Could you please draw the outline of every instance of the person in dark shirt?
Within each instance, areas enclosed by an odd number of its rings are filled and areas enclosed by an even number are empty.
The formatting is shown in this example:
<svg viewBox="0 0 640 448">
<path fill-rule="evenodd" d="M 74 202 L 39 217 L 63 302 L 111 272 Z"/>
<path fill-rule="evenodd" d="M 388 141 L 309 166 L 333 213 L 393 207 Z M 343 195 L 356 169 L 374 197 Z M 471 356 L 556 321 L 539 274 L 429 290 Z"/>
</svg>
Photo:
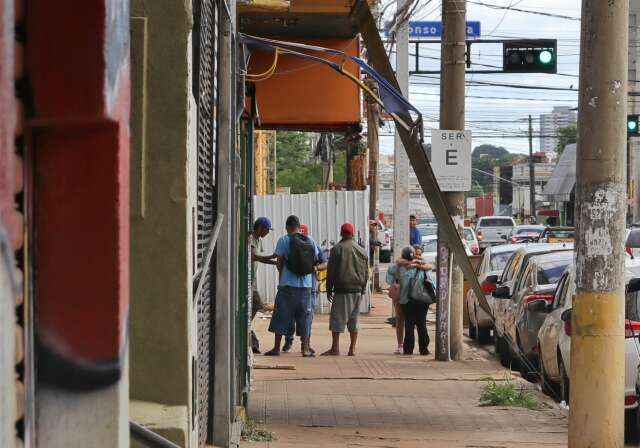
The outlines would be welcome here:
<svg viewBox="0 0 640 448">
<path fill-rule="evenodd" d="M 420 231 L 417 227 L 417 219 L 415 215 L 410 215 L 410 219 L 409 223 L 410 227 L 410 246 L 418 245 L 422 245 L 422 236 Z"/>
</svg>

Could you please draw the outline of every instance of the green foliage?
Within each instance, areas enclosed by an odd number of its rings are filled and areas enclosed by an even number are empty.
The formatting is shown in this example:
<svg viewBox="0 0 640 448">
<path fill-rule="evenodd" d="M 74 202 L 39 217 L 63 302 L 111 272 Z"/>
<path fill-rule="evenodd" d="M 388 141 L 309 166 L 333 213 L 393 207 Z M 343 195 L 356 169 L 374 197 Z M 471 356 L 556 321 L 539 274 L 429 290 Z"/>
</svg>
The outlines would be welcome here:
<svg viewBox="0 0 640 448">
<path fill-rule="evenodd" d="M 258 424 L 255 420 L 250 417 L 247 417 L 244 423 L 241 436 L 243 441 L 258 442 L 270 442 L 276 440 L 272 432 L 262 429 L 258 429 Z"/>
<path fill-rule="evenodd" d="M 493 379 L 487 379 L 481 390 L 480 402 L 480 406 L 499 406 L 518 407 L 533 410 L 538 410 L 545 409 L 546 405 L 540 401 L 532 391 L 523 385 L 518 385 L 509 380 L 497 382 Z"/>
<path fill-rule="evenodd" d="M 558 143 L 556 149 L 560 156 L 564 150 L 566 145 L 578 142 L 577 141 L 577 125 L 569 125 L 558 130 L 558 136 L 559 134 Z"/>
<path fill-rule="evenodd" d="M 473 186 L 481 185 L 484 192 L 492 192 L 495 179 L 492 175 L 494 167 L 510 163 L 513 159 L 514 155 L 508 152 L 504 147 L 500 147 L 488 144 L 484 144 L 476 147 L 472 153 L 472 168 L 491 174 L 484 174 L 475 170 L 472 171 Z"/>
<path fill-rule="evenodd" d="M 322 163 L 311 156 L 312 151 L 311 140 L 312 134 L 303 132 L 285 131 L 277 131 L 277 187 L 290 187 L 292 193 L 300 194 L 317 191 L 322 183 Z M 346 155 L 344 151 L 339 151 L 336 156 L 336 162 L 334 166 L 334 183 L 343 185 L 346 181 Z"/>
</svg>

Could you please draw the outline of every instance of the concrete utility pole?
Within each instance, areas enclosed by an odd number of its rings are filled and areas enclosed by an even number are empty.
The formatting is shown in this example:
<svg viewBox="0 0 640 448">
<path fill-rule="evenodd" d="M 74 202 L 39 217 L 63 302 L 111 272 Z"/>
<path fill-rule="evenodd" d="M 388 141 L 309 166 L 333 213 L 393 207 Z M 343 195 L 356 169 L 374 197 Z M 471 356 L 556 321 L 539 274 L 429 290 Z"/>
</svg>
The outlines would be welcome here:
<svg viewBox="0 0 640 448">
<path fill-rule="evenodd" d="M 441 55 L 440 128 L 444 130 L 463 130 L 465 126 L 465 96 L 466 0 L 442 0 L 443 31 Z M 440 232 L 439 238 L 440 242 L 438 256 L 438 281 L 442 288 L 446 282 L 447 270 L 450 274 L 448 300 L 439 300 L 437 314 L 436 359 L 443 361 L 461 359 L 463 348 L 463 275 L 461 269 L 453 263 L 450 248 Z M 462 233 L 464 222 L 465 196 L 464 192 L 446 192 L 444 196 L 449 213 L 460 234 Z M 446 321 L 447 313 L 449 318 L 449 324 L 447 329 Z M 448 330 L 448 339 L 445 334 Z"/>
<path fill-rule="evenodd" d="M 624 409 L 622 403 L 624 392 L 624 314 L 625 310 L 624 289 L 624 247 L 626 206 L 626 144 L 628 13 L 629 1 L 584 0 L 582 11 L 579 112 L 577 160 L 576 215 L 577 230 L 576 261 L 576 297 L 573 302 L 571 349 L 569 440 L 569 448 L 597 447 L 602 448 L 621 448 L 624 444 Z"/>
<path fill-rule="evenodd" d="M 379 113 L 379 107 L 377 103 L 371 99 L 367 100 L 367 136 L 369 155 L 369 186 L 370 190 L 369 209 L 369 219 L 377 223 L 378 179 L 379 153 L 379 137 L 378 133 Z M 380 290 L 379 279 L 379 246 L 374 248 L 374 256 L 370 261 L 373 268 L 373 286 L 375 291 Z M 371 230 L 373 233 L 373 241 L 378 241 L 378 227 L 376 224 Z M 369 80 L 366 82 L 371 90 L 377 93 L 376 83 Z"/>
<path fill-rule="evenodd" d="M 399 258 L 403 247 L 409 245 L 409 194 L 408 190 L 409 160 L 399 135 L 396 130 L 394 144 L 394 197 L 393 220 L 393 254 L 395 259 Z M 402 94 L 408 98 L 408 87 L 409 83 L 408 64 L 409 53 L 408 18 L 396 29 L 396 75 Z M 402 11 L 408 0 L 396 0 L 397 11 Z M 399 20 L 404 19 L 400 15 Z"/>
<path fill-rule="evenodd" d="M 536 217 L 535 186 L 535 167 L 533 157 L 533 134 L 532 117 L 533 116 L 529 115 L 529 172 L 530 194 L 530 216 Z"/>
</svg>

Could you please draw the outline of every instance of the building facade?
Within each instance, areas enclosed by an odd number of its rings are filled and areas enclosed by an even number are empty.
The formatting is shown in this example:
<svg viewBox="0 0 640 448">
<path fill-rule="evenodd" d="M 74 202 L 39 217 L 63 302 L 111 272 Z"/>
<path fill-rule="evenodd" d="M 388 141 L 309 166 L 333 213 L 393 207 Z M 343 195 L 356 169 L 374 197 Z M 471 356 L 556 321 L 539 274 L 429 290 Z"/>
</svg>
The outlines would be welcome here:
<svg viewBox="0 0 640 448">
<path fill-rule="evenodd" d="M 572 125 L 577 123 L 577 113 L 569 107 L 561 106 L 555 106 L 550 114 L 540 114 L 540 152 L 551 153 L 556 151 L 559 139 L 557 137 L 559 129 Z"/>
</svg>

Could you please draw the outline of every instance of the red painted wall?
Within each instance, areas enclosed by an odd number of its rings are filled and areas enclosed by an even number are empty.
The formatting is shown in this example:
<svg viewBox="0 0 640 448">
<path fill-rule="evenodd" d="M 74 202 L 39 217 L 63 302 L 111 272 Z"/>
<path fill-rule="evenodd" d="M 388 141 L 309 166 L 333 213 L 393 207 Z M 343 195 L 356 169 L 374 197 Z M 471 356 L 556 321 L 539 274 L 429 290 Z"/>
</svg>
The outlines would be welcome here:
<svg viewBox="0 0 640 448">
<path fill-rule="evenodd" d="M 27 11 L 28 36 L 27 53 L 28 72 L 33 90 L 34 111 L 28 122 L 35 163 L 33 182 L 34 197 L 36 316 L 41 379 L 71 388 L 95 388 L 118 381 L 126 336 L 129 290 L 129 21 L 128 2 L 119 0 L 53 1 L 30 2 Z"/>
</svg>

